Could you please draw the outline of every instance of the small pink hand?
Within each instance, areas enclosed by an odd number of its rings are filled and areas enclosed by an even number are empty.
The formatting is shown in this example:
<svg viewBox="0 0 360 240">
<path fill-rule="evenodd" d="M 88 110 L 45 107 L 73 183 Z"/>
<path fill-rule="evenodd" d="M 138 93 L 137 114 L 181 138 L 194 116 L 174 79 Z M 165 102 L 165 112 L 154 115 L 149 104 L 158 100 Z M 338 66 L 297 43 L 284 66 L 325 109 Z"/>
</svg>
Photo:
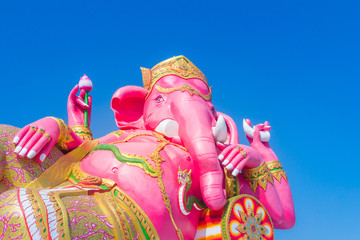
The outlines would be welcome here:
<svg viewBox="0 0 360 240">
<path fill-rule="evenodd" d="M 84 110 L 87 109 L 88 111 L 88 126 L 90 126 L 91 119 L 92 97 L 93 96 L 88 95 L 89 104 L 87 105 L 84 101 L 85 94 L 85 90 L 84 89 L 80 91 L 80 95 L 76 97 L 76 95 L 79 90 L 79 86 L 77 84 L 71 91 L 68 98 L 68 125 L 71 126 L 75 126 L 80 125 L 84 126 Z"/>
<path fill-rule="evenodd" d="M 243 168 L 253 168 L 257 167 L 262 163 L 262 159 L 259 153 L 253 148 L 249 146 L 239 144 L 235 144 L 225 145 L 218 143 L 218 146 L 222 151 L 218 158 L 222 163 L 222 164 L 227 170 L 232 171 L 232 175 L 237 176 Z"/>
<path fill-rule="evenodd" d="M 59 126 L 56 120 L 52 118 L 48 117 L 39 120 L 28 125 L 21 129 L 15 136 L 13 141 L 16 146 L 14 152 L 18 154 L 21 157 L 27 156 L 30 160 L 31 159 L 36 156 L 36 159 L 41 162 L 46 158 L 50 151 L 55 145 L 59 135 Z"/>
<path fill-rule="evenodd" d="M 266 122 L 263 124 L 259 124 L 255 126 L 254 136 L 255 137 L 251 138 L 246 135 L 247 138 L 251 146 L 257 150 L 260 154 L 261 156 L 265 162 L 278 160 L 277 156 L 276 155 L 271 148 L 268 142 L 262 142 L 260 139 L 260 131 L 269 131 L 271 128 L 268 121 L 264 121 Z M 248 119 L 246 119 L 246 121 L 251 127 L 251 121 Z"/>
</svg>

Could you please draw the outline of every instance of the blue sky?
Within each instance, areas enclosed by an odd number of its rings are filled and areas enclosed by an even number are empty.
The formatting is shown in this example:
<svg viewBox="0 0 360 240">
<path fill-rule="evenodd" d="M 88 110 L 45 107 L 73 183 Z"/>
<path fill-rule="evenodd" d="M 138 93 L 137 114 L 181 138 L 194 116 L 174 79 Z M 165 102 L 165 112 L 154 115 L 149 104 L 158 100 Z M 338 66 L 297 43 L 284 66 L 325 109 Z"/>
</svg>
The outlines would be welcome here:
<svg viewBox="0 0 360 240">
<path fill-rule="evenodd" d="M 360 31 L 359 3 L 355 1 L 189 1 L 107 1 L 103 3 L 96 1 L 1 1 L 0 6 L 0 60 L 1 104 L 0 123 L 21 127 L 42 117 L 51 116 L 67 119 L 66 106 L 68 93 L 84 73 L 92 79 L 94 86 L 92 93 L 94 100 L 91 130 L 97 138 L 117 129 L 109 103 L 113 93 L 124 85 L 142 85 L 140 66 L 151 68 L 157 63 L 175 55 L 185 55 L 203 71 L 213 88 L 213 102 L 217 110 L 230 115 L 238 123 L 241 143 L 247 143 L 240 127 L 243 118 L 250 118 L 254 124 L 268 120 L 272 126 L 270 143 L 281 161 L 289 177 L 295 204 L 297 221 L 293 230 L 276 230 L 276 239 L 350 239 L 358 235 L 360 208 L 358 204 L 360 196 L 358 126 L 360 119 L 359 102 L 359 81 Z"/>
</svg>

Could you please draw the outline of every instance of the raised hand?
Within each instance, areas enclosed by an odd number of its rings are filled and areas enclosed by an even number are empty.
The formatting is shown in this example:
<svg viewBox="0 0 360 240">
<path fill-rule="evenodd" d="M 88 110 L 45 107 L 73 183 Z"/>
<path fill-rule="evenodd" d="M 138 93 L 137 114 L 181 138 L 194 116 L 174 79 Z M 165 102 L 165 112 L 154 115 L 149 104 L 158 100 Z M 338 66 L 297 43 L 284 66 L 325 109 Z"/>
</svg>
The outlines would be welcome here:
<svg viewBox="0 0 360 240">
<path fill-rule="evenodd" d="M 30 124 L 21 129 L 15 136 L 13 141 L 16 146 L 14 152 L 16 153 L 21 157 L 26 157 L 30 159 L 36 157 L 37 160 L 42 162 L 44 160 L 56 143 L 60 132 L 59 125 L 56 119 L 51 117 L 46 117 Z"/>
<path fill-rule="evenodd" d="M 237 176 L 243 168 L 253 168 L 257 167 L 262 163 L 262 159 L 259 153 L 254 148 L 247 146 L 239 144 L 235 144 L 225 145 L 218 143 L 218 146 L 222 151 L 218 157 L 222 164 L 228 171 L 232 171 L 232 176 Z"/>
<path fill-rule="evenodd" d="M 257 150 L 260 154 L 264 160 L 265 162 L 278 160 L 277 156 L 276 155 L 271 148 L 269 144 L 270 134 L 269 132 L 271 128 L 268 121 L 267 122 L 266 120 L 264 124 L 259 124 L 253 127 L 251 127 L 251 122 L 249 119 L 245 119 L 243 123 L 244 131 L 245 129 L 246 136 L 251 146 Z"/>
<path fill-rule="evenodd" d="M 76 85 L 71 91 L 68 98 L 68 104 L 67 102 L 68 110 L 68 125 L 71 126 L 77 126 L 79 125 L 84 126 L 85 121 L 83 120 L 85 119 L 84 112 L 86 108 L 88 111 L 88 126 L 90 126 L 91 118 L 92 96 L 89 95 L 88 98 L 89 101 L 87 105 L 84 100 L 85 96 L 85 91 L 83 88 L 80 92 L 79 96 L 76 95 L 79 90 L 79 85 Z"/>
</svg>

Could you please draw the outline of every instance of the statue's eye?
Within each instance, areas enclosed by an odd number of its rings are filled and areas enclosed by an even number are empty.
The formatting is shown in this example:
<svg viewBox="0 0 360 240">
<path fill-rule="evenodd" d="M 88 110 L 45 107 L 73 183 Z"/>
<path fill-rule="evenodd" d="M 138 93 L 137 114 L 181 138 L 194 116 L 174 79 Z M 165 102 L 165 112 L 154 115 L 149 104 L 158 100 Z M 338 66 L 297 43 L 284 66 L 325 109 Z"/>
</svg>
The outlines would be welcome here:
<svg viewBox="0 0 360 240">
<path fill-rule="evenodd" d="M 160 95 L 156 97 L 155 101 L 158 102 L 162 102 L 163 100 L 162 96 Z"/>
<path fill-rule="evenodd" d="M 214 115 L 215 113 L 215 108 L 213 107 L 212 106 L 211 111 Z"/>
</svg>

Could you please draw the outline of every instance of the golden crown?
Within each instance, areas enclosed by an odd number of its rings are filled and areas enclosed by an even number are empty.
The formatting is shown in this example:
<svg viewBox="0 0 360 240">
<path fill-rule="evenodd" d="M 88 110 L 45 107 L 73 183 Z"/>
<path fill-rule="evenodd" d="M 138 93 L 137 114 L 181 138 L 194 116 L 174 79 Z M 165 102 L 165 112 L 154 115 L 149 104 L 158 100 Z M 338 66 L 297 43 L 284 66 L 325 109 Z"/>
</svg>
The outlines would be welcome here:
<svg viewBox="0 0 360 240">
<path fill-rule="evenodd" d="M 204 74 L 188 59 L 184 56 L 180 55 L 166 60 L 161 62 L 156 65 L 151 69 L 141 67 L 143 79 L 144 88 L 150 92 L 157 81 L 162 77 L 168 75 L 175 75 L 185 79 L 193 78 L 197 78 L 201 80 L 208 86 L 207 80 Z"/>
</svg>

